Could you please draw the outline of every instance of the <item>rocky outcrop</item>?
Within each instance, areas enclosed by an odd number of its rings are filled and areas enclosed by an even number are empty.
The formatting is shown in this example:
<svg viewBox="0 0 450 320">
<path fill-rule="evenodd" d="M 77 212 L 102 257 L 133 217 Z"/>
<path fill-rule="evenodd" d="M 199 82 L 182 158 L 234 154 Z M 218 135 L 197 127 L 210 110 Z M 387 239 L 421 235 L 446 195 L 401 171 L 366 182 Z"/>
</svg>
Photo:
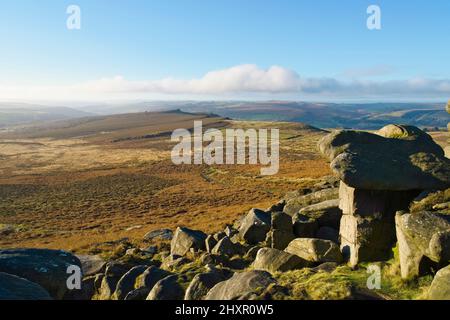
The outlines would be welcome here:
<svg viewBox="0 0 450 320">
<path fill-rule="evenodd" d="M 257 209 L 251 209 L 244 219 L 240 222 L 239 233 L 240 238 L 244 240 L 250 244 L 257 244 L 264 241 L 271 227 L 271 215 L 264 211 Z"/>
<path fill-rule="evenodd" d="M 436 274 L 434 278 L 430 288 L 428 292 L 428 299 L 435 300 L 450 300 L 450 266 L 448 266 L 439 270 Z"/>
<path fill-rule="evenodd" d="M 285 272 L 291 270 L 302 268 L 308 266 L 308 262 L 298 256 L 280 250 L 269 248 L 263 248 L 258 251 L 254 262 L 252 266 L 255 270 L 262 270 L 267 271 L 272 273 L 277 272 Z"/>
<path fill-rule="evenodd" d="M 188 229 L 189 228 L 179 227 L 176 231 L 171 242 L 171 254 L 174 255 L 183 256 L 191 250 L 191 249 L 195 251 L 204 250 L 205 246 L 206 234 L 200 231 Z"/>
<path fill-rule="evenodd" d="M 136 280 L 139 276 L 145 272 L 148 266 L 137 266 L 132 268 L 121 277 L 118 282 L 115 290 L 112 296 L 112 300 L 124 300 L 128 293 L 134 289 Z"/>
<path fill-rule="evenodd" d="M 272 248 L 282 250 L 295 238 L 293 230 L 292 217 L 283 212 L 271 212 L 271 228 L 266 237 L 266 245 Z"/>
<path fill-rule="evenodd" d="M 241 253 L 240 247 L 236 244 L 234 244 L 227 236 L 223 238 L 214 246 L 214 247 L 211 251 L 212 254 L 223 255 L 231 257 L 232 256 Z"/>
<path fill-rule="evenodd" d="M 86 276 L 94 275 L 105 271 L 106 263 L 106 261 L 99 256 L 97 255 L 76 255 L 76 257 L 80 260 L 82 268 L 83 275 Z"/>
<path fill-rule="evenodd" d="M 73 255 L 65 251 L 42 249 L 8 249 L 6 250 L 0 250 L 0 272 L 8 273 L 26 279 L 39 285 L 48 291 L 49 294 L 55 299 L 62 299 L 68 291 L 67 284 L 68 275 L 67 271 L 70 266 L 76 266 L 81 268 L 81 261 Z"/>
<path fill-rule="evenodd" d="M 148 295 L 146 300 L 182 300 L 185 294 L 183 289 L 178 282 L 178 278 L 176 275 L 172 275 L 165 278 L 157 282 Z"/>
<path fill-rule="evenodd" d="M 0 272 L 0 300 L 51 300 L 49 293 L 41 286 L 35 283 L 20 277 L 6 273 Z"/>
<path fill-rule="evenodd" d="M 223 272 L 213 268 L 209 271 L 204 273 L 200 273 L 195 276 L 190 283 L 186 291 L 184 299 L 187 300 L 199 300 L 203 299 L 212 288 L 218 283 L 227 280 L 228 276 Z"/>
<path fill-rule="evenodd" d="M 338 262 L 337 263 L 342 262 L 342 256 L 338 245 L 328 240 L 317 239 L 311 238 L 299 238 L 292 241 L 285 250 L 287 252 L 297 256 L 308 262 L 313 263 Z"/>
<path fill-rule="evenodd" d="M 228 280 L 216 284 L 208 293 L 205 298 L 205 300 L 236 300 L 244 296 L 265 288 L 272 284 L 276 283 L 276 282 L 269 273 L 264 271 L 255 270 L 246 272 L 236 273 Z"/>
<path fill-rule="evenodd" d="M 398 240 L 401 274 L 403 278 L 408 279 L 416 277 L 427 271 L 429 262 L 433 262 L 439 265 L 450 263 L 450 217 L 429 212 L 421 212 L 410 214 L 399 212 L 396 216 L 396 231 Z"/>
</svg>

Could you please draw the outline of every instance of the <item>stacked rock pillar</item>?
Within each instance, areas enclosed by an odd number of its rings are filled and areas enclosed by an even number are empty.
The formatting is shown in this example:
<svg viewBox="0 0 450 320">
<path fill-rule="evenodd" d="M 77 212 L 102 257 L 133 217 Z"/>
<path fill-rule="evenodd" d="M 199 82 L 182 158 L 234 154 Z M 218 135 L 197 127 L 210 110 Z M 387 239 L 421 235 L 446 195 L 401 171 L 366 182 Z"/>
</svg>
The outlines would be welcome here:
<svg viewBox="0 0 450 320">
<path fill-rule="evenodd" d="M 389 259 L 396 240 L 395 231 L 395 213 L 399 210 L 404 210 L 408 208 L 409 204 L 417 195 L 419 191 L 399 191 L 355 189 L 347 185 L 341 181 L 339 192 L 339 206 L 343 213 L 340 225 L 340 230 L 341 250 L 344 256 L 352 266 L 364 261 L 380 261 Z"/>
</svg>

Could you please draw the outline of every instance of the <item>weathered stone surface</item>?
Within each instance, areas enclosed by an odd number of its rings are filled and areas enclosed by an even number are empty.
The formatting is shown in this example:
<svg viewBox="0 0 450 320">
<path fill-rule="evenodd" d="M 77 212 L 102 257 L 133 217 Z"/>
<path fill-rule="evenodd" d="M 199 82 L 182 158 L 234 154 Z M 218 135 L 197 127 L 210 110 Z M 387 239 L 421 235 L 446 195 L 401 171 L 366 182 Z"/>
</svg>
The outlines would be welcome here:
<svg viewBox="0 0 450 320">
<path fill-rule="evenodd" d="M 304 195 L 291 195 L 286 198 L 286 204 L 283 210 L 286 213 L 291 216 L 299 212 L 300 209 L 307 206 L 328 200 L 336 199 L 338 196 L 338 188 L 328 188 L 330 189 L 325 189 Z"/>
<path fill-rule="evenodd" d="M 283 200 L 281 200 L 277 203 L 273 205 L 266 210 L 268 212 L 282 212 L 286 204 L 286 202 L 283 198 Z"/>
<path fill-rule="evenodd" d="M 329 240 L 336 243 L 339 243 L 339 231 L 333 228 L 327 227 L 320 227 L 316 235 L 316 237 L 320 239 Z"/>
<path fill-rule="evenodd" d="M 271 212 L 271 227 L 273 230 L 288 231 L 292 232 L 293 228 L 292 221 L 292 217 L 289 215 L 283 212 Z"/>
<path fill-rule="evenodd" d="M 256 257 L 257 253 L 261 248 L 261 246 L 254 246 L 250 248 L 245 255 L 246 258 L 253 259 L 253 261 Z"/>
<path fill-rule="evenodd" d="M 135 282 L 135 288 L 138 289 L 142 288 L 146 288 L 150 291 L 157 282 L 165 278 L 170 275 L 170 272 L 166 271 L 154 266 L 149 266 L 143 273 L 138 276 Z"/>
<path fill-rule="evenodd" d="M 41 286 L 26 279 L 13 275 L 1 272 L 0 273 L 0 300 L 51 300 L 49 293 Z"/>
<path fill-rule="evenodd" d="M 214 246 L 214 247 L 211 251 L 212 254 L 223 255 L 231 257 L 233 255 L 241 253 L 240 247 L 237 244 L 233 243 L 227 236 L 223 238 Z"/>
<path fill-rule="evenodd" d="M 185 294 L 183 289 L 178 282 L 178 278 L 176 275 L 172 275 L 165 278 L 157 282 L 148 295 L 146 300 L 182 300 Z"/>
<path fill-rule="evenodd" d="M 319 143 L 319 149 L 331 162 L 331 168 L 336 175 L 349 186 L 360 189 L 373 190 L 405 190 L 444 189 L 450 187 L 450 160 L 445 158 L 443 149 L 427 134 L 416 127 L 408 126 L 396 126 L 396 129 L 388 128 L 383 128 L 376 134 L 359 131 L 337 130 L 321 139 Z"/>
<path fill-rule="evenodd" d="M 441 269 L 436 273 L 428 293 L 428 299 L 435 300 L 450 300 L 450 266 Z"/>
<path fill-rule="evenodd" d="M 304 260 L 314 263 L 335 262 L 339 263 L 342 262 L 342 256 L 338 246 L 334 243 L 328 240 L 317 239 L 311 238 L 299 238 L 292 241 L 285 250 L 285 251 L 294 255 L 298 256 Z"/>
<path fill-rule="evenodd" d="M 24 278 L 41 286 L 55 299 L 62 299 L 68 290 L 66 282 L 68 276 L 67 271 L 68 267 L 74 265 L 81 268 L 81 261 L 73 255 L 64 251 L 41 249 L 8 249 L 6 250 L 0 250 L 0 272 L 12 274 Z"/>
<path fill-rule="evenodd" d="M 398 242 L 401 273 L 402 277 L 406 279 L 412 278 L 418 276 L 427 271 L 422 269 L 425 267 L 422 262 L 426 261 L 425 257 L 438 264 L 441 264 L 450 262 L 450 216 L 441 215 L 425 211 L 411 214 L 400 212 L 396 215 L 396 230 Z"/>
<path fill-rule="evenodd" d="M 203 232 L 182 227 L 177 228 L 173 238 L 171 242 L 171 255 L 177 255 L 182 256 L 189 252 L 191 248 L 197 251 L 200 250 L 205 250 L 205 240 L 207 236 Z"/>
<path fill-rule="evenodd" d="M 120 280 L 116 277 L 108 276 L 104 276 L 102 279 L 100 288 L 98 291 L 98 295 L 96 295 L 96 299 L 99 300 L 110 300 L 116 288 L 118 280 Z"/>
<path fill-rule="evenodd" d="M 131 301 L 139 301 L 146 300 L 146 298 L 151 290 L 151 288 L 143 287 L 141 288 L 135 289 L 129 292 L 126 296 L 124 300 Z"/>
<path fill-rule="evenodd" d="M 308 262 L 296 255 L 291 254 L 280 250 L 269 248 L 263 248 L 258 251 L 255 260 L 253 264 L 253 268 L 257 270 L 262 270 L 270 272 L 285 272 L 291 270 L 302 268 L 308 266 Z"/>
<path fill-rule="evenodd" d="M 136 280 L 136 279 L 147 270 L 147 266 L 137 266 L 132 268 L 120 278 L 116 286 L 115 292 L 112 296 L 112 300 L 124 300 L 127 294 L 134 289 Z"/>
<path fill-rule="evenodd" d="M 298 213 L 293 216 L 292 220 L 293 224 L 293 229 L 295 237 L 302 238 L 314 238 L 318 230 L 319 226 L 318 222 L 314 219 L 303 215 Z"/>
<path fill-rule="evenodd" d="M 343 215 L 341 220 L 340 229 L 340 245 L 344 258 L 349 261 L 350 265 L 354 266 L 363 261 L 380 261 L 389 259 L 391 254 L 391 249 L 395 242 L 395 229 L 393 232 L 393 223 L 391 218 L 385 218 L 381 216 L 369 217 L 364 217 L 348 215 Z"/>
<path fill-rule="evenodd" d="M 249 212 L 241 222 L 239 233 L 240 237 L 248 243 L 251 244 L 256 244 L 265 240 L 267 232 L 270 230 L 271 222 L 271 216 L 270 214 L 258 209 L 251 209 Z"/>
<path fill-rule="evenodd" d="M 76 257 L 80 260 L 82 268 L 83 274 L 84 276 L 88 276 L 93 275 L 104 272 L 105 271 L 106 263 L 100 256 L 96 255 L 76 255 Z"/>
<path fill-rule="evenodd" d="M 176 255 L 170 255 L 163 259 L 161 266 L 160 264 L 160 266 L 162 269 L 171 270 L 179 267 L 189 262 L 190 262 L 190 260 L 184 257 L 183 257 Z"/>
<path fill-rule="evenodd" d="M 266 245 L 270 247 L 275 249 L 284 250 L 287 246 L 295 237 L 294 232 L 293 234 L 292 230 L 288 231 L 280 230 L 272 230 L 267 233 L 266 240 Z"/>
<path fill-rule="evenodd" d="M 172 240 L 173 236 L 173 231 L 169 229 L 157 229 L 159 230 L 154 230 L 149 232 L 144 236 L 144 240 L 158 240 L 156 239 L 165 240 Z"/>
<path fill-rule="evenodd" d="M 319 227 L 325 226 L 338 229 L 339 228 L 340 220 L 342 215 L 342 211 L 339 207 L 339 199 L 334 199 L 332 200 L 328 200 L 312 205 L 303 208 L 299 210 L 299 214 L 301 215 L 317 221 Z"/>
<path fill-rule="evenodd" d="M 209 272 L 197 274 L 193 279 L 189 285 L 186 291 L 185 295 L 184 300 L 199 300 L 203 299 L 212 288 L 218 283 L 227 280 L 227 277 L 221 272 L 217 270 L 214 270 Z"/>
<path fill-rule="evenodd" d="M 214 237 L 213 235 L 208 235 L 205 241 L 205 247 L 207 252 L 210 253 L 211 253 L 212 250 L 217 243 L 218 242 Z"/>
<path fill-rule="evenodd" d="M 230 238 L 234 236 L 234 235 L 239 233 L 239 231 L 235 229 L 231 226 L 228 225 L 224 230 L 225 235 Z"/>
<path fill-rule="evenodd" d="M 205 300 L 234 300 L 238 299 L 242 296 L 249 294 L 266 287 L 276 282 L 269 273 L 264 271 L 255 270 L 239 273 L 235 273 L 229 280 L 223 281 L 215 285 L 208 293 L 205 298 Z"/>
</svg>

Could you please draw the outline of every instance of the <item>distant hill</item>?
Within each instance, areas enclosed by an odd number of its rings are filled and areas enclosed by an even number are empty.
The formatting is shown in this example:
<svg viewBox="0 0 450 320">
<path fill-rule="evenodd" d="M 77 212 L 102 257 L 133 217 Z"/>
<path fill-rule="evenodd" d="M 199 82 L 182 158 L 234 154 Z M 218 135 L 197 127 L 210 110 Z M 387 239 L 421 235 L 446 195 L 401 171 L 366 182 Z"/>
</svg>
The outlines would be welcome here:
<svg viewBox="0 0 450 320">
<path fill-rule="evenodd" d="M 151 101 L 149 102 L 142 102 L 115 104 L 102 104 L 88 106 L 85 110 L 106 114 L 151 111 L 160 111 L 174 109 L 178 109 L 188 112 L 214 113 L 223 117 L 244 120 L 279 121 L 286 121 L 307 123 L 315 127 L 332 128 L 377 129 L 389 123 L 397 123 L 413 125 L 420 127 L 433 127 L 445 128 L 450 120 L 450 115 L 445 112 L 445 103 L 330 103 L 293 102 L 287 101 L 264 101 L 260 102 L 238 101 Z"/>
<path fill-rule="evenodd" d="M 16 103 L 0 103 L 0 128 L 6 128 L 4 127 L 26 124 L 36 122 L 62 120 L 84 117 L 92 115 L 92 113 L 71 108 L 65 107 L 52 107 L 28 104 Z"/>
</svg>

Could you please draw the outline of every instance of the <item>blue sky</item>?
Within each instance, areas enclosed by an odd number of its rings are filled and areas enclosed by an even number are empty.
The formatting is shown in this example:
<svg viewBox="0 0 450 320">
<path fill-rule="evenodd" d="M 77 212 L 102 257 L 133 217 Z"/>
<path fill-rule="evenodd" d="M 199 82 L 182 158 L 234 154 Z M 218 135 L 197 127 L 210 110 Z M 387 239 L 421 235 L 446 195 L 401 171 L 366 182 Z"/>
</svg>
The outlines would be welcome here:
<svg viewBox="0 0 450 320">
<path fill-rule="evenodd" d="M 359 0 L 340 1 L 330 0 L 305 1 L 295 0 L 157 0 L 75 0 L 71 1 L 55 0 L 3 0 L 0 5 L 0 35 L 2 42 L 0 49 L 0 99 L 31 99 L 122 98 L 132 99 L 153 98 L 181 99 L 190 98 L 226 99 L 239 98 L 257 99 L 338 100 L 344 99 L 391 100 L 444 100 L 450 97 L 450 0 L 371 1 Z M 66 25 L 66 7 L 76 3 L 81 9 L 81 30 L 67 30 Z M 380 5 L 382 29 L 374 31 L 366 28 L 367 7 L 372 4 Z M 209 77 L 204 75 L 220 70 Z"/>
</svg>

